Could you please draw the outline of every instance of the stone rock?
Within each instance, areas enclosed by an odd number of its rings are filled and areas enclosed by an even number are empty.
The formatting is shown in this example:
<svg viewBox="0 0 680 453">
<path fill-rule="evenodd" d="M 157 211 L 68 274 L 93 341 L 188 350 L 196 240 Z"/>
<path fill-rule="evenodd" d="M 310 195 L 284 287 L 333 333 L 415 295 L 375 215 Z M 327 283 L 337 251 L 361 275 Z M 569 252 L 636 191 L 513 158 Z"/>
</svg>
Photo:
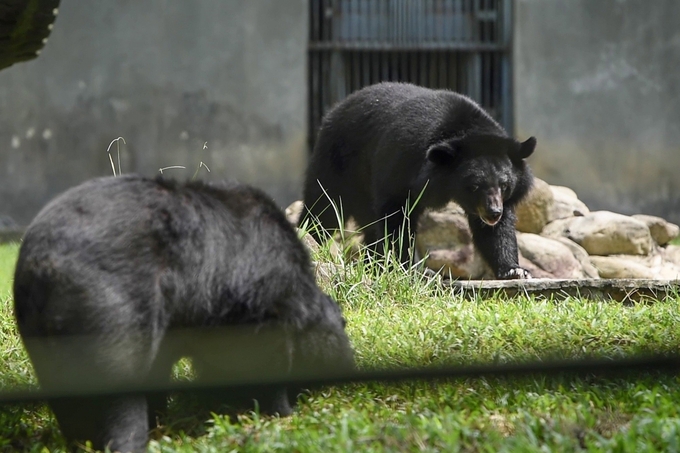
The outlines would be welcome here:
<svg viewBox="0 0 680 453">
<path fill-rule="evenodd" d="M 591 262 L 597 269 L 601 278 L 621 278 L 644 279 L 649 279 L 653 278 L 651 270 L 647 267 L 634 261 L 616 256 L 591 256 Z"/>
<path fill-rule="evenodd" d="M 596 268 L 592 264 L 589 256 L 585 249 L 568 238 L 562 237 L 558 237 L 554 239 L 560 242 L 569 248 L 572 253 L 582 266 L 583 273 L 585 278 L 599 278 L 599 274 Z"/>
<path fill-rule="evenodd" d="M 584 203 L 578 199 L 577 194 L 570 188 L 562 186 L 549 186 L 553 196 L 553 202 L 548 216 L 549 222 L 559 219 L 567 218 L 577 216 L 583 216 L 588 214 L 591 212 Z"/>
<path fill-rule="evenodd" d="M 339 271 L 338 267 L 332 263 L 325 263 L 313 262 L 314 273 L 316 278 L 317 283 L 323 286 L 327 286 L 331 284 L 335 276 L 338 275 Z"/>
<path fill-rule="evenodd" d="M 285 210 L 286 217 L 291 224 L 297 226 L 300 217 L 304 208 L 304 204 L 302 200 L 298 200 L 289 205 Z"/>
<path fill-rule="evenodd" d="M 360 258 L 363 242 L 363 234 L 355 232 L 346 231 L 345 232 L 344 240 L 339 234 L 334 234 L 333 241 L 330 245 L 330 251 L 331 255 L 337 258 L 341 257 L 345 260 L 352 261 L 356 261 Z"/>
<path fill-rule="evenodd" d="M 532 262 L 527 259 L 520 253 L 518 257 L 519 261 L 519 266 L 524 269 L 530 272 L 532 279 L 554 279 L 554 276 L 548 272 L 545 271 Z M 493 279 L 492 275 L 489 279 Z"/>
<path fill-rule="evenodd" d="M 475 279 L 495 279 L 493 271 L 477 252 L 472 245 L 466 246 L 454 249 L 447 249 L 431 250 L 425 262 L 425 264 L 428 268 L 441 273 L 444 277 L 452 278 Z"/>
<path fill-rule="evenodd" d="M 518 231 L 526 233 L 540 233 L 545 225 L 550 221 L 549 216 L 552 209 L 553 201 L 553 194 L 549 185 L 541 179 L 534 178 L 534 183 L 526 198 L 517 205 L 515 211 L 517 219 L 516 228 Z"/>
<path fill-rule="evenodd" d="M 600 276 L 607 279 L 614 278 L 645 279 L 652 279 L 657 278 L 656 274 L 653 270 L 641 263 L 627 257 L 615 256 L 591 256 L 591 261 L 598 271 Z"/>
<path fill-rule="evenodd" d="M 581 263 L 576 258 L 569 247 L 558 240 L 552 239 L 529 233 L 518 233 L 517 238 L 519 250 L 522 256 L 548 274 L 547 276 L 531 274 L 537 278 L 581 279 L 585 277 Z"/>
<path fill-rule="evenodd" d="M 583 247 L 591 255 L 612 255 L 616 254 L 647 255 L 653 250 L 655 245 L 648 227 L 642 222 L 627 216 L 606 211 L 595 211 L 584 216 L 556 220 L 546 225 L 541 235 L 548 237 L 565 237 L 572 240 Z"/>
<path fill-rule="evenodd" d="M 576 220 L 576 217 L 570 217 L 568 218 L 558 219 L 548 223 L 544 228 L 541 233 L 542 236 L 555 239 L 562 237 L 568 238 L 569 236 L 571 224 Z"/>
<path fill-rule="evenodd" d="M 317 253 L 319 250 L 320 246 L 314 238 L 309 234 L 305 234 L 300 238 L 302 243 L 306 246 L 310 254 Z M 299 234 L 299 230 L 297 230 L 298 232 L 298 236 Z"/>
<path fill-rule="evenodd" d="M 654 273 L 655 279 L 664 280 L 680 280 L 680 266 L 670 263 L 665 263 L 664 266 L 657 268 L 652 268 L 652 272 Z"/>
<path fill-rule="evenodd" d="M 659 247 L 651 254 L 646 256 L 634 255 L 618 255 L 613 257 L 635 263 L 648 269 L 651 273 L 653 279 L 664 279 L 671 280 L 678 279 L 680 274 L 680 267 L 673 262 L 668 260 L 664 252 Z"/>
<path fill-rule="evenodd" d="M 450 248 L 462 244 L 464 245 L 472 242 L 472 236 L 464 210 L 460 206 L 455 203 L 451 202 L 445 208 L 436 211 L 430 210 L 426 210 L 420 218 L 418 226 L 418 233 L 416 243 L 419 252 L 423 252 L 427 248 L 434 246 L 437 248 Z"/>
<path fill-rule="evenodd" d="M 679 267 L 680 267 L 680 246 L 676 245 L 668 245 L 660 250 L 665 260 Z"/>
<path fill-rule="evenodd" d="M 454 278 L 493 278 L 493 273 L 472 243 L 472 236 L 465 213 L 460 206 L 454 203 L 449 203 L 446 208 L 436 211 L 426 211 L 419 220 L 418 231 L 416 238 L 416 251 L 420 257 L 428 256 L 425 262 L 426 267 L 436 271 L 441 271 L 444 276 L 450 276 Z"/>
<path fill-rule="evenodd" d="M 647 225 L 650 231 L 652 237 L 658 245 L 665 245 L 672 240 L 680 235 L 680 227 L 665 220 L 659 217 L 647 215 L 639 215 L 630 216 L 633 218 L 641 221 Z"/>
<path fill-rule="evenodd" d="M 358 231 L 358 227 L 351 217 L 346 223 L 342 236 L 339 232 L 334 233 L 333 240 L 329 246 L 331 255 L 337 258 L 341 256 L 349 260 L 356 260 L 360 255 L 361 246 L 363 242 L 363 234 Z M 296 227 L 305 204 L 301 201 L 295 201 L 285 209 L 285 214 L 288 221 Z M 304 244 L 307 245 L 310 252 L 318 252 L 320 246 L 311 235 L 307 234 L 300 238 Z"/>
</svg>

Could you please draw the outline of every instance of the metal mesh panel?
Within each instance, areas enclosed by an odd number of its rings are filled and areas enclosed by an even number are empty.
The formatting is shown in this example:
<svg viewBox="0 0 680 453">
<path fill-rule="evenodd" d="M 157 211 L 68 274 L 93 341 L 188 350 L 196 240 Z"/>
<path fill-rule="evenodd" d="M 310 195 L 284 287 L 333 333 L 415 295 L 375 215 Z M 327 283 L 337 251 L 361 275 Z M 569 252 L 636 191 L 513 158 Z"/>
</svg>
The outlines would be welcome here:
<svg viewBox="0 0 680 453">
<path fill-rule="evenodd" d="M 382 81 L 405 81 L 432 88 L 446 88 L 466 94 L 477 101 L 510 131 L 511 127 L 509 56 L 510 52 L 511 0 L 311 0 L 309 54 L 310 142 L 314 141 L 322 116 L 331 105 L 364 86 Z"/>
</svg>

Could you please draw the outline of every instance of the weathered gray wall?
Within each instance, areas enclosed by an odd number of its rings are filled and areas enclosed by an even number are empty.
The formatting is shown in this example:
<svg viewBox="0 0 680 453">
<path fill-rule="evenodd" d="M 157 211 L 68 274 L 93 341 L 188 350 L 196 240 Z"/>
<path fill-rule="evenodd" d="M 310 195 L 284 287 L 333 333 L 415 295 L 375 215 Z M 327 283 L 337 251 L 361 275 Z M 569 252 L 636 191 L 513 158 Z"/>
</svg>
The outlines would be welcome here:
<svg viewBox="0 0 680 453">
<path fill-rule="evenodd" d="M 676 0 L 516 0 L 514 58 L 516 132 L 521 137 L 536 135 L 539 145 L 532 162 L 536 174 L 551 183 L 571 186 L 591 208 L 611 210 L 624 213 L 646 213 L 660 215 L 680 223 L 680 55 L 680 2 Z"/>
<path fill-rule="evenodd" d="M 0 71 L 0 214 L 8 214 L 21 224 L 26 224 L 42 205 L 57 193 L 88 178 L 112 173 L 106 150 L 111 140 L 121 135 L 127 142 L 121 153 L 123 171 L 154 175 L 161 166 L 185 165 L 188 170 L 169 170 L 180 179 L 190 178 L 202 160 L 213 172 L 200 171 L 206 179 L 235 178 L 267 189 L 282 205 L 297 197 L 306 160 L 306 78 L 307 0 L 145 0 L 89 1 L 63 0 L 51 38 L 38 59 Z"/>
</svg>

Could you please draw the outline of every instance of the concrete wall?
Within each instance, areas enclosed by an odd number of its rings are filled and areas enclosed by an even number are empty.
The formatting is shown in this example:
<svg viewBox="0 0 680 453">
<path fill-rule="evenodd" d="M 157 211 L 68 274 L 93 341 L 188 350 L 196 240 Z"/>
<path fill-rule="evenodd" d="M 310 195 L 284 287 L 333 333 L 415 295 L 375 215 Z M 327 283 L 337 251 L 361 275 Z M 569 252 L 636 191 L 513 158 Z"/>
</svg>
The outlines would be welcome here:
<svg viewBox="0 0 680 453">
<path fill-rule="evenodd" d="M 535 134 L 539 144 L 532 164 L 536 174 L 548 182 L 572 187 L 592 209 L 606 209 L 627 214 L 644 213 L 663 216 L 680 223 L 680 73 L 680 3 L 676 0 L 516 0 L 515 17 L 514 67 L 515 89 L 514 95 L 516 131 L 520 138 Z"/>
<path fill-rule="evenodd" d="M 235 179 L 260 186 L 271 193 L 282 206 L 299 195 L 306 159 L 306 82 L 307 0 L 145 0 L 89 1 L 63 0 L 50 40 L 38 59 L 0 71 L 0 213 L 13 217 L 19 224 L 27 224 L 44 203 L 61 191 L 91 177 L 113 173 L 106 151 L 110 141 L 121 135 L 128 144 L 121 147 L 122 171 L 154 175 L 161 166 L 184 165 L 188 170 L 167 170 L 179 179 L 191 178 L 202 160 L 213 172 L 200 171 L 205 179 Z"/>
</svg>

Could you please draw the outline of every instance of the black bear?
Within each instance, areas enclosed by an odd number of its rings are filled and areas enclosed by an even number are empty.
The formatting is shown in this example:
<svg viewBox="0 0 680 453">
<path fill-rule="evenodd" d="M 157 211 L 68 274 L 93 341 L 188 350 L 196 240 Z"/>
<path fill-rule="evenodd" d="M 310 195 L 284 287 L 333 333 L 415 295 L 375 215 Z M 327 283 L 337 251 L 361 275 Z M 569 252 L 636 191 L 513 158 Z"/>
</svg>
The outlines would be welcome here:
<svg viewBox="0 0 680 453">
<path fill-rule="evenodd" d="M 385 83 L 366 87 L 352 94 L 332 108 L 323 120 L 308 168 L 304 189 L 305 208 L 299 224 L 311 217 L 317 219 L 322 228 L 331 231 L 338 228 L 338 218 L 353 218 L 360 227 L 364 227 L 365 242 L 375 248 L 384 246 L 386 236 L 393 240 L 399 237 L 404 225 L 410 226 L 410 233 L 415 235 L 419 217 L 425 208 L 440 208 L 450 201 L 459 203 L 467 214 L 475 245 L 499 279 L 531 277 L 527 271 L 519 267 L 516 237 L 514 207 L 526 194 L 534 180 L 525 159 L 534 151 L 536 140 L 532 137 L 521 143 L 509 137 L 502 127 L 471 99 L 451 91 L 429 89 L 405 83 Z M 402 261 L 408 262 L 408 241 L 404 240 L 399 251 Z M 342 216 L 329 206 L 332 201 Z M 319 231 L 313 233 L 319 240 Z"/>
<path fill-rule="evenodd" d="M 150 423 L 166 401 L 159 397 L 127 396 L 68 397 L 69 392 L 140 385 L 157 386 L 169 382 L 172 366 L 180 357 L 190 357 L 199 377 L 203 382 L 258 382 L 314 371 L 326 373 L 353 368 L 353 356 L 339 305 L 317 287 L 308 254 L 281 210 L 264 193 L 244 185 L 186 183 L 132 176 L 93 179 L 62 194 L 47 205 L 28 227 L 19 253 L 14 282 L 15 315 L 21 335 L 43 389 L 67 395 L 49 402 L 64 434 L 70 440 L 92 440 L 94 447 L 122 451 L 144 450 Z M 263 408 L 286 416 L 292 411 L 286 388 L 276 388 L 259 396 Z"/>
</svg>

